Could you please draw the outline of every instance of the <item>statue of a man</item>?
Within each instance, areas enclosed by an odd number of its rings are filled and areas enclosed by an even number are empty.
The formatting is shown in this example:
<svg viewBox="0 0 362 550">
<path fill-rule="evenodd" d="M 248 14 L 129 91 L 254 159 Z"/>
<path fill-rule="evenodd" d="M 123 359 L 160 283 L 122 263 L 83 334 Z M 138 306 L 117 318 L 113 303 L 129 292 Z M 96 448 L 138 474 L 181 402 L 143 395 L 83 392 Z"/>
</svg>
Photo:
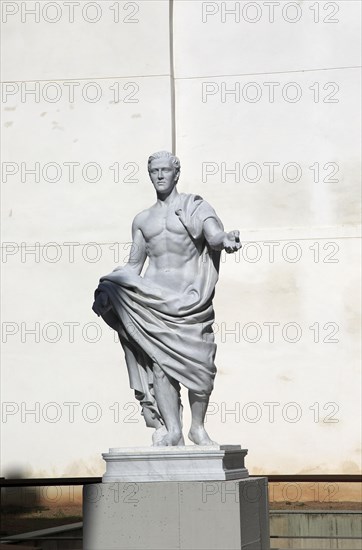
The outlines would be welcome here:
<svg viewBox="0 0 362 550">
<path fill-rule="evenodd" d="M 216 372 L 214 361 L 216 349 L 212 327 L 214 316 L 212 301 L 218 276 L 220 255 L 222 248 L 228 253 L 236 252 L 241 247 L 238 231 L 225 232 L 222 223 L 211 206 L 198 195 L 178 193 L 177 184 L 180 174 L 180 160 L 169 152 L 162 151 L 149 156 L 148 171 L 157 195 L 156 203 L 136 216 L 132 226 L 133 243 L 128 263 L 102 278 L 96 291 L 93 308 L 118 334 L 123 347 L 131 386 L 140 402 L 147 426 L 155 428 L 153 439 L 154 445 L 176 446 L 185 444 L 182 433 L 182 406 L 180 396 L 180 383 L 188 389 L 192 418 L 192 422 L 188 437 L 195 445 L 214 445 L 204 427 L 204 420 Z M 141 273 L 148 258 L 148 265 L 141 277 Z"/>
</svg>

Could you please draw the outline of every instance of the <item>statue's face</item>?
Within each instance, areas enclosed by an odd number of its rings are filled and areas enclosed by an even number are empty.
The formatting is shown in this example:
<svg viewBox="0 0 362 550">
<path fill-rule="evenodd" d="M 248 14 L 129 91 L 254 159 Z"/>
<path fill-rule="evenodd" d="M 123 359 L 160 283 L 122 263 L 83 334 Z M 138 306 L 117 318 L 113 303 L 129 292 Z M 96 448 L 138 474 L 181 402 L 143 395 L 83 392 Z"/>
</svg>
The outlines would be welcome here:
<svg viewBox="0 0 362 550">
<path fill-rule="evenodd" d="M 160 158 L 152 160 L 149 172 L 151 180 L 155 188 L 156 192 L 163 194 L 167 194 L 172 191 L 177 182 L 176 169 L 173 165 L 171 159 L 165 158 Z"/>
</svg>

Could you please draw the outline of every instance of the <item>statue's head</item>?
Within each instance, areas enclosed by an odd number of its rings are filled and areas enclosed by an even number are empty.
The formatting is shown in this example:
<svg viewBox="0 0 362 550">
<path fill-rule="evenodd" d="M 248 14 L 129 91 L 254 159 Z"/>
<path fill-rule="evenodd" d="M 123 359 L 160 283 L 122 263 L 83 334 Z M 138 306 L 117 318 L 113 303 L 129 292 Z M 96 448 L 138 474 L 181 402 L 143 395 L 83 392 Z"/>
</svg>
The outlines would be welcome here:
<svg viewBox="0 0 362 550">
<path fill-rule="evenodd" d="M 148 170 L 150 174 L 150 169 L 152 161 L 157 159 L 168 160 L 176 170 L 177 180 L 178 180 L 180 173 L 180 171 L 181 167 L 179 158 L 171 153 L 167 151 L 160 151 L 151 155 L 148 159 Z"/>
<path fill-rule="evenodd" d="M 162 194 L 167 193 L 177 184 L 180 174 L 180 163 L 179 158 L 167 151 L 160 151 L 151 155 L 148 160 L 148 171 L 152 182 L 157 192 Z"/>
</svg>

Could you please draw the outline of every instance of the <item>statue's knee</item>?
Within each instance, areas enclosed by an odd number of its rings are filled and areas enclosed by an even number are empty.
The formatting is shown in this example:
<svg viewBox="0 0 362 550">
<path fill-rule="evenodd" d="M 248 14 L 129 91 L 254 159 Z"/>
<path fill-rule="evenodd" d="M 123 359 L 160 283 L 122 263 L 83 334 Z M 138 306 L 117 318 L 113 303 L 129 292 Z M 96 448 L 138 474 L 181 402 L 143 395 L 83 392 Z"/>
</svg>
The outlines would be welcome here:
<svg viewBox="0 0 362 550">
<path fill-rule="evenodd" d="M 189 392 L 199 401 L 208 401 L 210 397 L 211 393 L 210 391 L 202 391 L 200 392 Z"/>
</svg>

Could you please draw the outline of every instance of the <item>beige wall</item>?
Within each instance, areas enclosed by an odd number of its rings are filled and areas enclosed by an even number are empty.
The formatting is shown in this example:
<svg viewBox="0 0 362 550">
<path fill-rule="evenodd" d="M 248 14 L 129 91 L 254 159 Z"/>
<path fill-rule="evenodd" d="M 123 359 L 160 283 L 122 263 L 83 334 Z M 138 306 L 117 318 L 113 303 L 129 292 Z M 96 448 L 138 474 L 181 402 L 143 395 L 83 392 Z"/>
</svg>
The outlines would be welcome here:
<svg viewBox="0 0 362 550">
<path fill-rule="evenodd" d="M 358 2 L 319 3 L 319 15 L 311 2 L 282 2 L 275 9 L 273 24 L 265 2 L 246 8 L 244 2 L 174 1 L 174 79 L 170 78 L 168 1 L 119 2 L 120 22 L 114 22 L 113 2 L 97 2 L 98 12 L 83 1 L 70 24 L 68 8 L 58 1 L 59 23 L 46 22 L 57 12 L 41 12 L 36 23 L 23 10 L 34 2 L 14 2 L 20 10 L 3 22 L 3 80 L 8 82 L 2 106 L 3 159 L 8 175 L 3 184 L 2 219 L 3 260 L 2 314 L 3 332 L 3 391 L 3 470 L 16 466 L 29 475 L 88 475 L 102 473 L 100 454 L 112 446 L 145 445 L 152 434 L 144 427 L 129 386 L 122 351 L 111 332 L 91 311 L 92 295 L 98 279 L 126 259 L 133 215 L 154 201 L 146 170 L 147 156 L 155 150 L 172 148 L 173 131 L 182 165 L 181 191 L 199 193 L 215 207 L 228 230 L 239 228 L 244 242 L 243 253 L 223 259 L 215 301 L 218 374 L 207 421 L 212 436 L 221 443 L 240 443 L 249 449 L 248 467 L 252 473 L 354 472 L 358 466 L 357 420 L 359 416 L 358 311 L 359 299 L 358 181 L 359 130 L 358 115 Z M 240 22 L 224 12 L 233 5 L 240 9 Z M 39 163 L 40 181 L 24 171 Z M 20 96 L 32 86 L 39 96 Z M 172 80 L 175 87 L 175 109 L 172 114 Z M 72 182 L 69 163 L 77 163 Z M 277 163 L 273 182 L 270 163 Z M 70 87 L 74 88 L 74 101 L 68 99 Z M 273 343 L 270 324 L 276 323 Z M 101 16 L 97 23 L 83 20 Z M 36 244 L 34 256 L 28 247 Z M 35 327 L 36 335 L 25 333 Z M 35 407 L 36 415 L 25 413 Z M 190 420 L 186 409 L 185 427 Z M 115 181 L 116 165 L 120 181 Z"/>
</svg>

